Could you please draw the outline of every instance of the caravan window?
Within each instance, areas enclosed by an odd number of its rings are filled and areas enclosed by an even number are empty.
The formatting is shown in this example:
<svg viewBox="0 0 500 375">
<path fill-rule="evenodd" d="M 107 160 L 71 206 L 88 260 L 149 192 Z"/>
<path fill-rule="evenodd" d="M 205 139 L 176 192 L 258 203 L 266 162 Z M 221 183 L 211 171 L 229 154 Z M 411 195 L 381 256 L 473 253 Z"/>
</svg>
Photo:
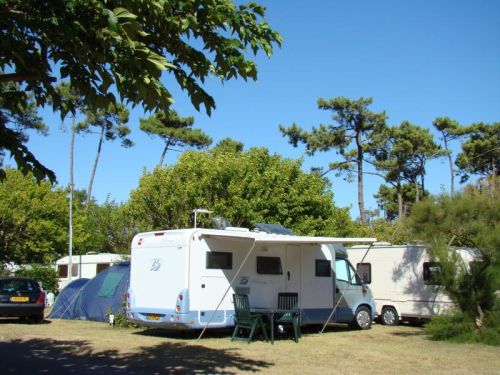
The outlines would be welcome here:
<svg viewBox="0 0 500 375">
<path fill-rule="evenodd" d="M 436 262 L 424 262 L 423 265 L 423 274 L 424 284 L 427 285 L 441 285 L 442 269 L 440 263 Z"/>
<path fill-rule="evenodd" d="M 320 259 L 316 259 L 315 264 L 315 276 L 318 277 L 331 277 L 331 261 L 329 260 Z"/>
<path fill-rule="evenodd" d="M 357 272 L 358 274 L 361 278 L 364 284 L 371 284 L 371 263 L 358 263 L 357 266 Z"/>
<path fill-rule="evenodd" d="M 67 278 L 68 276 L 68 265 L 58 265 L 57 268 L 58 277 L 61 278 Z"/>
<path fill-rule="evenodd" d="M 96 274 L 97 274 L 110 267 L 110 264 L 108 263 L 98 263 L 96 266 Z"/>
<path fill-rule="evenodd" d="M 232 253 L 228 252 L 207 252 L 206 259 L 206 269 L 232 269 Z"/>
<path fill-rule="evenodd" d="M 279 275 L 283 274 L 280 257 L 267 257 L 257 256 L 257 274 L 264 274 Z"/>
</svg>

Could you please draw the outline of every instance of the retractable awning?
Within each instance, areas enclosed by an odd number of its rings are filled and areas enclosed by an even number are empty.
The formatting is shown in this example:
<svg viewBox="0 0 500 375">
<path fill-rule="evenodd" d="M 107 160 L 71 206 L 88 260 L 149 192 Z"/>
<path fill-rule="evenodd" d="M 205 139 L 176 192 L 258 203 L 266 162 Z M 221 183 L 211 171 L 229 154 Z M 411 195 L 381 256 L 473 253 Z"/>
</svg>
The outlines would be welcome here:
<svg viewBox="0 0 500 375">
<path fill-rule="evenodd" d="M 221 231 L 218 233 L 203 233 L 201 237 L 208 238 L 221 239 L 225 238 L 226 239 L 230 238 L 235 239 L 247 239 L 255 242 L 255 244 L 262 244 L 266 243 L 271 244 L 321 244 L 356 243 L 372 243 L 377 241 L 376 238 L 366 238 L 358 237 L 360 238 L 342 237 L 323 237 L 303 236 L 281 235 L 275 235 L 263 233 L 227 231 Z"/>
<path fill-rule="evenodd" d="M 351 243 L 372 243 L 376 242 L 376 238 L 353 238 L 300 236 L 272 234 L 258 232 L 225 230 L 225 231 L 202 232 L 200 235 L 201 238 L 212 239 L 223 239 L 246 240 L 250 241 L 249 248 L 242 248 L 247 252 L 243 260 L 222 297 L 219 301 L 215 310 L 210 317 L 206 325 L 200 334 L 198 340 L 202 337 L 206 329 L 212 320 L 219 308 L 223 300 L 232 286 L 244 265 L 257 244 L 283 244 L 298 245 L 302 244 L 311 245 L 332 244 Z M 326 325 L 331 318 L 331 315 L 325 324 Z"/>
</svg>

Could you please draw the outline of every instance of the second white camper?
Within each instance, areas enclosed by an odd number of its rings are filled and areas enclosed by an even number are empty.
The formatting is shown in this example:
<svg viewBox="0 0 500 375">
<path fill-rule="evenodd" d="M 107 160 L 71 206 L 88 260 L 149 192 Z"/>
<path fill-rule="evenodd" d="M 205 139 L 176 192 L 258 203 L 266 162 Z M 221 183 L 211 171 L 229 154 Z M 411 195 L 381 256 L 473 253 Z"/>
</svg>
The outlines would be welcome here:
<svg viewBox="0 0 500 375">
<path fill-rule="evenodd" d="M 358 273 L 363 280 L 372 290 L 377 309 L 377 314 L 383 325 L 396 325 L 401 320 L 427 319 L 433 316 L 445 313 L 454 307 L 452 300 L 448 297 L 439 282 L 439 278 L 441 270 L 440 264 L 431 260 L 423 245 L 392 245 L 388 243 L 376 243 L 370 248 L 361 244 L 347 249 L 351 261 L 356 267 Z M 455 249 L 467 264 L 474 259 L 473 249 Z"/>
<path fill-rule="evenodd" d="M 302 324 L 321 324 L 326 322 L 336 306 L 331 322 L 351 323 L 361 328 L 369 328 L 375 309 L 370 290 L 362 284 L 347 259 L 347 253 L 338 246 L 343 242 L 372 242 L 376 239 L 359 239 L 293 236 L 251 232 L 240 228 L 221 230 L 202 229 L 201 228 L 140 233 L 133 238 L 131 252 L 131 274 L 127 305 L 128 318 L 141 325 L 179 329 L 220 328 L 234 325 L 233 293 L 248 294 L 251 308 L 273 308 L 277 306 L 279 292 L 298 292 Z"/>
</svg>

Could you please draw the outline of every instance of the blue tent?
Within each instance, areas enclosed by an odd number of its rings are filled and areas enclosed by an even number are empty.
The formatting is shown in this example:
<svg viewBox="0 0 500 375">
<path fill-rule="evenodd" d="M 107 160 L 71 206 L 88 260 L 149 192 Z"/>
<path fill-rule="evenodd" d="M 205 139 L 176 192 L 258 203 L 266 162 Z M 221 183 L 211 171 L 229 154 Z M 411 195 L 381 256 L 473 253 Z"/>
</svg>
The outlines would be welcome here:
<svg viewBox="0 0 500 375">
<path fill-rule="evenodd" d="M 123 311 L 125 295 L 129 286 L 130 272 L 130 262 L 124 262 L 115 265 L 101 272 L 82 286 L 73 297 L 71 301 L 72 305 L 63 310 L 65 314 L 60 314 L 58 305 L 58 301 L 61 296 L 72 283 L 65 287 L 57 299 L 52 312 L 48 318 L 76 319 L 102 321 L 107 321 L 107 314 L 112 311 L 115 315 Z"/>
<path fill-rule="evenodd" d="M 49 318 L 76 319 L 75 317 L 78 313 L 77 308 L 80 292 L 81 290 L 86 284 L 91 279 L 83 278 L 73 280 L 71 283 L 70 283 L 61 291 L 57 297 L 50 313 Z"/>
</svg>

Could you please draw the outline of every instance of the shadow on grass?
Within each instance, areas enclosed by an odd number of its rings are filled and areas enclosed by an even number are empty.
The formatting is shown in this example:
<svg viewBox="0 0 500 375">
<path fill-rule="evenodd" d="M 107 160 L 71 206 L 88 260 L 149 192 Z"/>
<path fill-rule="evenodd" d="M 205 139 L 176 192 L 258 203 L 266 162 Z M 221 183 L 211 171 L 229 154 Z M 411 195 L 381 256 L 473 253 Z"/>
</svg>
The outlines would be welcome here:
<svg viewBox="0 0 500 375">
<path fill-rule="evenodd" d="M 172 330 L 157 328 L 150 328 L 135 332 L 133 334 L 144 336 L 162 337 L 175 339 L 180 340 L 190 340 L 188 341 L 196 340 L 199 336 L 202 330 L 187 330 L 183 331 L 177 330 Z M 232 333 L 232 329 L 209 329 L 211 330 L 206 330 L 202 338 L 230 338 Z"/>
<path fill-rule="evenodd" d="M 198 338 L 202 330 L 188 330 L 184 331 L 163 329 L 159 328 L 150 328 L 132 333 L 136 335 L 170 338 L 180 340 L 192 341 L 198 339 Z M 229 341 L 233 331 L 233 328 L 228 328 L 226 329 L 211 329 L 204 332 L 202 339 L 214 339 L 227 338 Z M 331 324 L 326 327 L 324 332 L 354 332 L 356 331 L 344 324 Z M 275 340 L 277 341 L 293 339 L 293 335 L 292 328 L 286 325 L 284 333 L 275 332 Z M 307 326 L 301 327 L 301 334 L 303 335 L 318 334 L 324 326 L 320 325 L 309 325 Z M 253 340 L 258 341 L 264 340 L 263 335 L 257 333 Z"/>
<path fill-rule="evenodd" d="M 401 337 L 409 337 L 424 336 L 425 334 L 424 330 L 422 329 L 418 329 L 418 328 L 410 332 L 410 331 L 401 332 L 395 331 L 397 332 L 390 332 L 391 335 Z"/>
<path fill-rule="evenodd" d="M 94 352 L 90 343 L 86 341 L 62 341 L 46 339 L 33 339 L 25 341 L 17 340 L 10 342 L 0 342 L 0 361 L 3 374 L 25 374 L 86 374 L 90 373 L 94 375 L 109 374 L 162 374 L 169 373 L 178 374 L 182 373 L 201 374 L 217 373 L 232 374 L 237 372 L 248 371 L 256 372 L 271 367 L 273 363 L 245 358 L 239 355 L 235 349 L 213 349 L 198 345 L 187 345 L 183 343 L 164 343 L 151 347 L 143 347 L 135 353 L 120 353 L 116 350 L 109 350 L 98 352 Z"/>
<path fill-rule="evenodd" d="M 0 318 L 0 325 L 9 324 L 20 324 L 24 325 L 37 324 L 51 324 L 50 320 L 45 319 L 42 321 L 36 321 L 32 319 L 28 318 L 23 319 L 19 318 L 12 318 L 8 317 L 10 318 Z"/>
</svg>

